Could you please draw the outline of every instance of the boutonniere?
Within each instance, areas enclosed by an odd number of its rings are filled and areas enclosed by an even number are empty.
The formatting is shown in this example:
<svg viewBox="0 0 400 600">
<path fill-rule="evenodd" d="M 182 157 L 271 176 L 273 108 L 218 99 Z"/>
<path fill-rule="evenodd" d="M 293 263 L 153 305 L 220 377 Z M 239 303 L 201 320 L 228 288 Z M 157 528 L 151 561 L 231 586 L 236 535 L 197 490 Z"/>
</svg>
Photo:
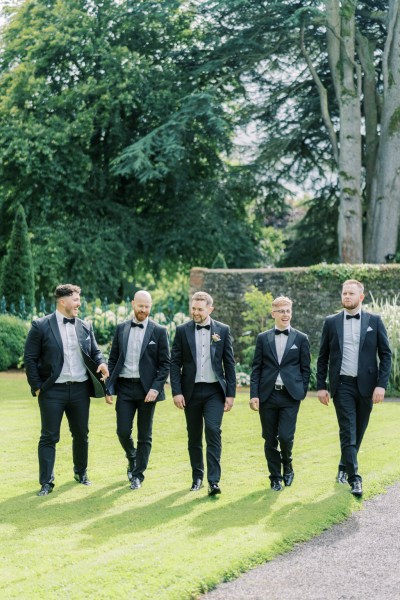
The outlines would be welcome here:
<svg viewBox="0 0 400 600">
<path fill-rule="evenodd" d="M 221 337 L 217 333 L 213 333 L 211 337 L 212 338 L 212 342 L 216 343 L 220 341 L 221 341 Z"/>
</svg>

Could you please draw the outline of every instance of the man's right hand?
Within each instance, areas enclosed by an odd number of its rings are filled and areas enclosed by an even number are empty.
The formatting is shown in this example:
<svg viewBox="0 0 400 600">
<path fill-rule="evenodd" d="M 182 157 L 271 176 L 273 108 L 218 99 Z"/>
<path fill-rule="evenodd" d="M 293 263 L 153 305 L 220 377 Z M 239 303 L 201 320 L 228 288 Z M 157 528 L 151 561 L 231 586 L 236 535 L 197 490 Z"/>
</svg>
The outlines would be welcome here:
<svg viewBox="0 0 400 600">
<path fill-rule="evenodd" d="M 184 397 L 181 393 L 180 395 L 177 395 L 173 396 L 173 400 L 176 407 L 180 409 L 184 409 L 185 405 L 186 406 Z"/>
<path fill-rule="evenodd" d="M 320 402 L 328 407 L 330 399 L 329 392 L 326 390 L 318 390 L 317 392 L 317 396 Z"/>
<path fill-rule="evenodd" d="M 106 395 L 105 399 L 106 403 L 112 405 L 113 403 L 113 396 L 111 395 Z"/>
</svg>

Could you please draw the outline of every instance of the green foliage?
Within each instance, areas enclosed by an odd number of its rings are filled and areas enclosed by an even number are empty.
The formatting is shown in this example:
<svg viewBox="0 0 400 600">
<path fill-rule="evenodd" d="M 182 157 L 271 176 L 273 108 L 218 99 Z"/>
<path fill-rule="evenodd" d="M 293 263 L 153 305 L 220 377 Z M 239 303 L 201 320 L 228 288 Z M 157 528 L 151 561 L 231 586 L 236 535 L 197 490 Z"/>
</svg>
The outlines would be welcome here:
<svg viewBox="0 0 400 600">
<path fill-rule="evenodd" d="M 372 300 L 368 305 L 365 305 L 366 310 L 380 314 L 387 330 L 389 340 L 392 353 L 392 366 L 387 394 L 400 393 L 400 304 L 399 306 L 400 296 L 398 295 L 391 299 L 375 299 L 371 294 Z"/>
<path fill-rule="evenodd" d="M 231 107 L 240 89 L 233 74 L 206 72 L 203 62 L 204 31 L 208 26 L 184 1 L 152 0 L 133 3 L 127 0 L 49 2 L 42 0 L 27 0 L 10 8 L 10 19 L 4 29 L 0 44 L 0 210 L 5 219 L 0 222 L 0 258 L 4 251 L 5 229 L 15 205 L 20 202 L 26 210 L 32 242 L 38 288 L 52 290 L 59 281 L 76 281 L 90 300 L 101 294 L 114 299 L 122 299 L 123 277 L 134 274 L 143 266 L 155 273 L 185 271 L 196 256 L 197 263 L 210 267 L 215 252 L 225 251 L 230 267 L 243 267 L 258 263 L 260 234 L 257 224 L 249 219 L 248 208 L 254 198 L 255 176 L 250 169 L 226 163 L 236 122 Z"/>
<path fill-rule="evenodd" d="M 28 307 L 32 309 L 34 302 L 34 290 L 35 290 L 33 265 L 31 247 L 27 224 L 23 207 L 19 206 L 16 212 L 9 242 L 7 247 L 7 251 L 2 268 L 2 278 L 0 288 L 2 294 L 6 296 L 9 303 L 14 303 L 17 307 L 22 295 Z"/>
<path fill-rule="evenodd" d="M 272 308 L 273 296 L 268 292 L 263 292 L 253 286 L 250 291 L 245 293 L 244 298 L 247 309 L 242 314 L 244 330 L 238 341 L 241 346 L 241 355 L 242 359 L 241 366 L 244 370 L 250 370 L 255 348 L 255 341 L 258 334 L 266 330 L 272 319 L 270 315 Z"/>
<path fill-rule="evenodd" d="M 213 264 L 212 262 L 211 268 L 216 269 L 225 269 L 227 268 L 227 264 L 223 253 L 222 252 L 218 252 L 214 259 Z"/>
<path fill-rule="evenodd" d="M 7 315 L 0 315 L 0 372 L 11 368 L 15 368 L 20 366 L 24 350 L 25 342 L 28 330 L 28 324 L 19 318 Z"/>
</svg>

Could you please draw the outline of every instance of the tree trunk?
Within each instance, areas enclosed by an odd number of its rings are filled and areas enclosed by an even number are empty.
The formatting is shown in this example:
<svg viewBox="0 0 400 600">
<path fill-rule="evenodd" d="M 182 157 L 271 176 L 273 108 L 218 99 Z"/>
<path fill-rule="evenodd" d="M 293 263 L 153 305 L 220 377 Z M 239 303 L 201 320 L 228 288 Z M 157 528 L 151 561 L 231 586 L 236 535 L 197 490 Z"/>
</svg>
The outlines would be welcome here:
<svg viewBox="0 0 400 600">
<path fill-rule="evenodd" d="M 355 11 L 356 3 L 352 0 L 343 1 L 340 8 L 338 0 L 326 0 L 327 28 L 327 36 L 329 60 L 340 113 L 340 141 L 339 164 L 340 201 L 338 227 L 339 257 L 340 262 L 359 263 L 363 262 L 362 220 L 361 195 L 361 128 L 360 91 L 361 73 L 354 60 L 355 48 Z"/>
<path fill-rule="evenodd" d="M 400 47 L 400 9 L 397 0 L 390 0 L 388 19 L 388 32 L 383 60 L 384 92 L 381 121 L 381 129 L 378 153 L 372 187 L 371 202 L 371 209 L 368 220 L 367 233 L 367 253 L 366 257 L 368 262 L 379 263 L 385 262 L 387 255 L 396 254 L 400 216 Z"/>
</svg>

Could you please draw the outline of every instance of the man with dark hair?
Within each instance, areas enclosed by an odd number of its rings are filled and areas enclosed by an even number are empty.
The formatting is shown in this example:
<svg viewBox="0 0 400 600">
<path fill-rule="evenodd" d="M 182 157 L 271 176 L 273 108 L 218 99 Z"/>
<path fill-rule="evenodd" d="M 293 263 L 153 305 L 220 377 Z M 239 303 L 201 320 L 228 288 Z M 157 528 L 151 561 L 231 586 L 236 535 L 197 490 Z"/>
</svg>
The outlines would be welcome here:
<svg viewBox="0 0 400 600">
<path fill-rule="evenodd" d="M 364 298 L 364 287 L 358 280 L 348 280 L 343 283 L 341 295 L 343 311 L 327 317 L 324 323 L 317 366 L 317 393 L 319 401 L 327 407 L 330 398 L 326 382 L 329 368 L 329 382 L 338 421 L 341 450 L 341 456 L 338 468 L 337 482 L 343 484 L 350 483 L 351 493 L 358 498 L 362 496 L 362 478 L 358 471 L 358 454 L 364 434 L 367 428 L 373 404 L 383 402 L 391 367 L 391 352 L 385 327 L 380 316 L 362 310 L 362 302 Z"/>
<path fill-rule="evenodd" d="M 85 485 L 91 485 L 87 475 L 88 451 L 88 428 L 90 397 L 93 393 L 92 383 L 86 363 L 93 362 L 104 378 L 108 377 L 108 368 L 96 342 L 91 325 L 77 317 L 80 304 L 81 289 L 77 286 L 69 284 L 58 285 L 55 291 L 56 312 L 33 321 L 26 341 L 24 359 L 27 378 L 33 396 L 37 396 L 41 415 L 41 435 L 38 446 L 40 490 L 38 496 L 45 496 L 52 492 L 54 485 L 54 469 L 56 446 L 60 437 L 60 430 L 63 414 L 66 414 L 72 436 L 72 446 L 75 481 Z"/>
<path fill-rule="evenodd" d="M 149 319 L 152 303 L 151 295 L 145 290 L 136 291 L 132 304 L 134 314 L 133 318 L 118 325 L 113 340 L 108 364 L 110 375 L 107 385 L 107 403 L 112 404 L 112 394 L 117 393 L 116 409 L 117 419 L 117 434 L 128 461 L 127 473 L 131 489 L 135 490 L 141 488 L 151 452 L 153 419 L 156 403 L 165 399 L 164 386 L 169 373 L 170 356 L 167 332 L 166 328 Z M 132 436 L 133 421 L 137 414 L 137 448 L 135 448 Z"/>
<path fill-rule="evenodd" d="M 188 436 L 188 447 L 192 471 L 192 484 L 191 491 L 198 491 L 202 486 L 204 470 L 202 440 L 204 423 L 206 444 L 207 474 L 209 485 L 208 493 L 211 497 L 221 493 L 219 485 L 221 472 L 220 463 L 222 445 L 221 440 L 221 425 L 224 412 L 230 411 L 233 405 L 236 387 L 235 364 L 229 326 L 211 319 L 210 315 L 214 309 L 212 296 L 204 292 L 196 292 L 191 299 L 192 320 L 177 327 L 171 355 L 171 383 L 174 403 L 176 407 L 185 411 Z"/>
</svg>

